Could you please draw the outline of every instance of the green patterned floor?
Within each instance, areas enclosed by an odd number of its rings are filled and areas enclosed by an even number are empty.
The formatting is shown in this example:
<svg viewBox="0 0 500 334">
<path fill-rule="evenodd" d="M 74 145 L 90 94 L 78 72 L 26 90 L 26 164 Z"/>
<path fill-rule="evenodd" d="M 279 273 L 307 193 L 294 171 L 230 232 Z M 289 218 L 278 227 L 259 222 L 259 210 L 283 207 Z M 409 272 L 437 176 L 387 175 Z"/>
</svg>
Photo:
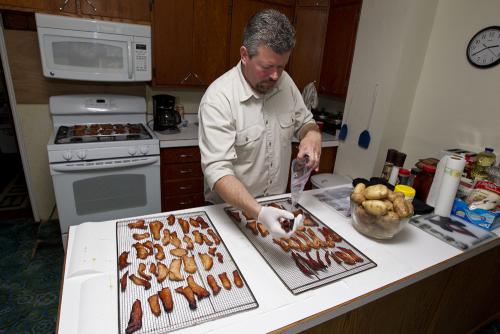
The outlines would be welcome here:
<svg viewBox="0 0 500 334">
<path fill-rule="evenodd" d="M 33 247 L 36 239 L 37 227 L 32 220 L 23 220 L 0 221 L 0 334 L 9 333 L 23 334 L 28 333 L 55 333 L 55 328 L 59 298 L 59 293 L 64 253 L 61 245 L 55 246 L 40 246 L 33 260 L 31 258 Z M 46 237 L 57 237 L 59 233 L 57 221 L 45 224 L 41 233 Z"/>
</svg>

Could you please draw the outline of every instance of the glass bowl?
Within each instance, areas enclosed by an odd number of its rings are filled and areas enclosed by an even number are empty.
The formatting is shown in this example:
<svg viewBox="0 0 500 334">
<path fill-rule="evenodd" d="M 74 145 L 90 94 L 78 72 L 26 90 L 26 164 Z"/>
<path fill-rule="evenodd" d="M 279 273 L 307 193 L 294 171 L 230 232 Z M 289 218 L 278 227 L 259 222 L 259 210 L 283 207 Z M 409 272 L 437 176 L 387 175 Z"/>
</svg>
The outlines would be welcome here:
<svg viewBox="0 0 500 334">
<path fill-rule="evenodd" d="M 379 239 L 390 239 L 400 232 L 408 222 L 410 217 L 395 219 L 388 215 L 381 216 L 377 217 L 370 214 L 361 206 L 351 200 L 351 213 L 353 220 L 353 226 L 360 233 L 372 238 Z"/>
</svg>

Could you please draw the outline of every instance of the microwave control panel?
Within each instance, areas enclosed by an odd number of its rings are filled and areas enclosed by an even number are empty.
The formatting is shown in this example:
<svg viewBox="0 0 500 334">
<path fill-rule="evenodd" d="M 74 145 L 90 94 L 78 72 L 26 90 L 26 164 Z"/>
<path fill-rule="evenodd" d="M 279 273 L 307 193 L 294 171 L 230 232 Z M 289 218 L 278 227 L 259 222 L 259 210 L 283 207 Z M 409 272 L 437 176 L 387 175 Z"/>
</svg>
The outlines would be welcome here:
<svg viewBox="0 0 500 334">
<path fill-rule="evenodd" d="M 139 43 L 135 45 L 135 70 L 138 71 L 143 72 L 147 72 L 148 70 L 148 53 L 147 46 L 148 45 Z"/>
</svg>

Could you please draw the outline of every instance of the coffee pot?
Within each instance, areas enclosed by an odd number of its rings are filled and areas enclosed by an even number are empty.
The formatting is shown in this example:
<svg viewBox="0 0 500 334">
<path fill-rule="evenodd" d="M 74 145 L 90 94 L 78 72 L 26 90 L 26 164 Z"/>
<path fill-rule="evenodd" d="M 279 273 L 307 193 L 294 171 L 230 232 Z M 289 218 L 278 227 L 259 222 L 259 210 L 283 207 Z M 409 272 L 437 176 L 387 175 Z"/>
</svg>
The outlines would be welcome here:
<svg viewBox="0 0 500 334">
<path fill-rule="evenodd" d="M 153 129 L 156 131 L 160 131 L 163 133 L 176 133 L 180 132 L 178 126 L 181 122 L 181 118 L 179 114 L 175 109 L 175 97 L 165 94 L 161 94 L 159 95 L 155 95 L 152 97 L 153 101 L 153 112 L 154 122 Z"/>
</svg>

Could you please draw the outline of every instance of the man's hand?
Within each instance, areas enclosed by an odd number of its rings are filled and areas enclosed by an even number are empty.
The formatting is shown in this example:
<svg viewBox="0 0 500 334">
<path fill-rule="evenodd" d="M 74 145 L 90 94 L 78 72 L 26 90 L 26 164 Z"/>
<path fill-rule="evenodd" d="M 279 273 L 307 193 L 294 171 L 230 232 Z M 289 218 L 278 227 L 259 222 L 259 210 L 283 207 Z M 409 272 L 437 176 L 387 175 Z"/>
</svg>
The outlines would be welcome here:
<svg viewBox="0 0 500 334">
<path fill-rule="evenodd" d="M 319 169 L 319 165 L 321 154 L 321 134 L 315 127 L 306 133 L 301 140 L 299 146 L 299 151 L 297 155 L 297 159 L 302 161 L 308 156 L 306 166 L 313 169 L 317 172 Z"/>
<path fill-rule="evenodd" d="M 285 210 L 281 210 L 273 207 L 267 206 L 263 206 L 260 211 L 258 217 L 258 222 L 263 224 L 273 236 L 280 237 L 289 237 L 292 232 L 287 233 L 281 228 L 280 219 L 294 219 L 294 215 L 292 213 Z"/>
</svg>

